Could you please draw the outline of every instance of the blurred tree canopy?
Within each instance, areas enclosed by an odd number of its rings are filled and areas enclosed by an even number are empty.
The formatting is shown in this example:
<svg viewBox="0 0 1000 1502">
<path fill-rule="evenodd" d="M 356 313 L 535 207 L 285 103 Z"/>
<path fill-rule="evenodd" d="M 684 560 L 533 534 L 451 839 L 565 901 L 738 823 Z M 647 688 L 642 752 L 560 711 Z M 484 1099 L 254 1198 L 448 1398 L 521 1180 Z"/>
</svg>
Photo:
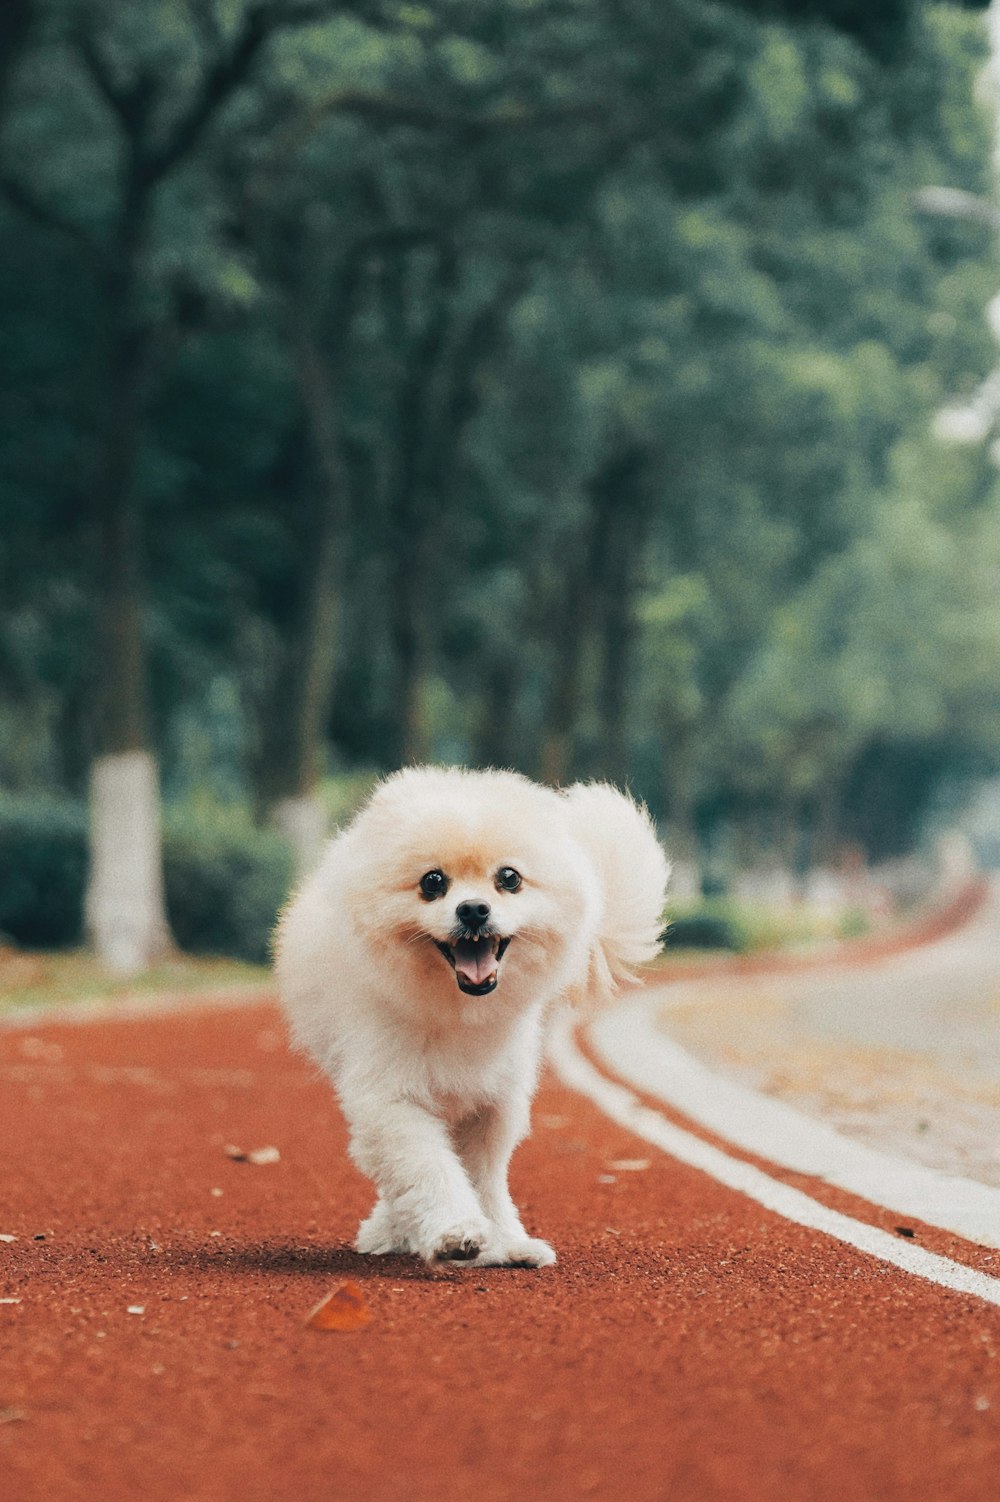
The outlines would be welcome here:
<svg viewBox="0 0 1000 1502">
<path fill-rule="evenodd" d="M 92 754 L 154 745 L 172 797 L 199 789 L 268 808 L 310 791 L 327 771 L 428 757 L 506 763 L 555 780 L 590 774 L 631 780 L 685 846 L 723 817 L 759 842 L 788 840 L 805 825 L 827 841 L 858 838 L 877 854 L 904 847 L 940 778 L 999 759 L 1000 515 L 994 466 L 985 451 L 944 446 L 930 435 L 934 411 L 973 392 L 996 358 L 983 311 L 998 282 L 994 236 L 983 224 L 920 215 L 913 194 L 930 183 L 990 194 L 991 122 L 975 91 L 986 48 L 977 6 L 692 0 L 8 0 L 0 21 L 0 304 L 6 374 L 0 401 L 0 784 L 79 791 Z M 903 791 L 887 818 L 886 779 Z"/>
</svg>

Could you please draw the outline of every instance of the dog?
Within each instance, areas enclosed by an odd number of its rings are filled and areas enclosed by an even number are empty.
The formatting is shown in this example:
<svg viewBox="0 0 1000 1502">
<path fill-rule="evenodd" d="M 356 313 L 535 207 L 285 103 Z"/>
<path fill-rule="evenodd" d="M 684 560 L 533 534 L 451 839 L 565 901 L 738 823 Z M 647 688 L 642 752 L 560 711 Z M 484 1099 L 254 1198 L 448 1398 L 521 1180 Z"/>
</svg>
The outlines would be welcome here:
<svg viewBox="0 0 1000 1502">
<path fill-rule="evenodd" d="M 561 792 L 509 771 L 416 767 L 386 777 L 351 823 L 328 844 L 317 868 L 289 903 L 278 924 L 275 947 L 276 973 L 294 1044 L 308 1052 L 332 1080 L 349 1127 L 351 1159 L 376 1187 L 378 1199 L 356 1234 L 355 1250 L 376 1255 L 412 1253 L 431 1263 L 543 1268 L 557 1259 L 550 1244 L 527 1233 L 507 1187 L 512 1150 L 529 1132 L 530 1108 L 538 1077 L 546 1016 L 557 1002 L 592 1003 L 611 993 L 659 950 L 668 865 L 646 810 L 608 784 L 577 784 Z"/>
</svg>

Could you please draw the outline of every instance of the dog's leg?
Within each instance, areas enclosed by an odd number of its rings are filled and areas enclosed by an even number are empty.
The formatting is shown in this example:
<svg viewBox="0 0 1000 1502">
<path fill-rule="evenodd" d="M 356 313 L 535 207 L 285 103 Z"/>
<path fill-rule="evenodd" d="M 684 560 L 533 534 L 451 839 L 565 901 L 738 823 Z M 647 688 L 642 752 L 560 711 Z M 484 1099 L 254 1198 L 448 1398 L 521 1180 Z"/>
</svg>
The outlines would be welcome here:
<svg viewBox="0 0 1000 1502">
<path fill-rule="evenodd" d="M 383 1198 L 379 1198 L 369 1215 L 360 1225 L 354 1243 L 354 1250 L 363 1253 L 377 1255 L 404 1254 L 410 1251 L 411 1247 L 393 1206 Z"/>
<path fill-rule="evenodd" d="M 351 1126 L 350 1154 L 358 1167 L 375 1182 L 381 1201 L 390 1205 L 395 1236 L 402 1234 L 411 1249 L 429 1263 L 442 1260 L 473 1261 L 489 1240 L 491 1226 L 482 1210 L 475 1191 L 455 1151 L 445 1124 L 423 1107 L 406 1101 L 367 1102 L 363 1110 L 352 1112 L 346 1099 L 343 1104 Z"/>
<path fill-rule="evenodd" d="M 508 1166 L 514 1149 L 527 1133 L 530 1107 L 526 1099 L 511 1105 L 490 1105 L 464 1120 L 455 1132 L 456 1145 L 484 1212 L 492 1223 L 489 1240 L 476 1259 L 476 1265 L 509 1265 L 538 1267 L 554 1264 L 556 1254 L 546 1241 L 530 1237 L 523 1225 L 508 1189 Z"/>
</svg>

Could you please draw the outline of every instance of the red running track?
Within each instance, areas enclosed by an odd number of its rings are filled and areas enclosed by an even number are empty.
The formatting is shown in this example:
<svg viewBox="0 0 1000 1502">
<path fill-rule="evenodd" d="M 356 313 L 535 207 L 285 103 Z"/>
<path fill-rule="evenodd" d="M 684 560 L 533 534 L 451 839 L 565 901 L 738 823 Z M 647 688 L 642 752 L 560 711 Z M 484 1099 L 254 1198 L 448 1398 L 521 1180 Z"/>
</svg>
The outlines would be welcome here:
<svg viewBox="0 0 1000 1502">
<path fill-rule="evenodd" d="M 365 1260 L 348 1249 L 370 1191 L 344 1157 L 345 1134 L 328 1088 L 286 1050 L 276 1010 L 261 1008 L 0 1031 L 0 1235 L 0 1299 L 0 1341 L 0 1491 L 7 1502 L 106 1502 L 143 1497 L 153 1502 L 381 1502 L 524 1502 L 623 1497 L 635 1502 L 914 1502 L 994 1502 L 1000 1486 L 1000 1309 L 939 1288 L 781 1219 L 606 1122 L 592 1106 L 549 1081 L 536 1102 L 534 1135 L 515 1158 L 514 1188 L 530 1228 L 555 1242 L 561 1261 L 553 1270 L 426 1270 L 408 1258 Z M 353 1333 L 316 1332 L 302 1323 L 315 1302 L 345 1276 L 362 1282 L 373 1320 Z M 225 1145 L 279 1147 L 280 1162 L 258 1166 L 228 1158 Z M 619 1159 L 649 1160 L 647 1169 L 615 1171 Z"/>
</svg>

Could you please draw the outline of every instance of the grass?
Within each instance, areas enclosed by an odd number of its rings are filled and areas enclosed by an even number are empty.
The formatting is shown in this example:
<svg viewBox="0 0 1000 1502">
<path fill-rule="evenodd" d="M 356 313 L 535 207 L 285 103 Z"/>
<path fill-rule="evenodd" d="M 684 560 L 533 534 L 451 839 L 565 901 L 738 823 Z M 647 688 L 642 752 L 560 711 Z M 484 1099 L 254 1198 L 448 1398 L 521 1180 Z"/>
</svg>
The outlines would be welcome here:
<svg viewBox="0 0 1000 1502">
<path fill-rule="evenodd" d="M 871 926 L 867 915 L 851 907 L 835 914 L 804 902 L 791 905 L 752 903 L 720 897 L 668 908 L 668 942 L 660 963 L 671 965 L 714 953 L 743 954 L 807 949 L 866 933 Z"/>
<path fill-rule="evenodd" d="M 266 967 L 224 958 L 191 956 L 178 954 L 141 973 L 125 977 L 109 972 L 92 954 L 84 950 L 33 952 L 0 946 L 0 1014 L 25 1006 L 66 1004 L 82 1000 L 124 1000 L 161 994 L 210 992 L 266 982 L 270 973 Z"/>
</svg>

